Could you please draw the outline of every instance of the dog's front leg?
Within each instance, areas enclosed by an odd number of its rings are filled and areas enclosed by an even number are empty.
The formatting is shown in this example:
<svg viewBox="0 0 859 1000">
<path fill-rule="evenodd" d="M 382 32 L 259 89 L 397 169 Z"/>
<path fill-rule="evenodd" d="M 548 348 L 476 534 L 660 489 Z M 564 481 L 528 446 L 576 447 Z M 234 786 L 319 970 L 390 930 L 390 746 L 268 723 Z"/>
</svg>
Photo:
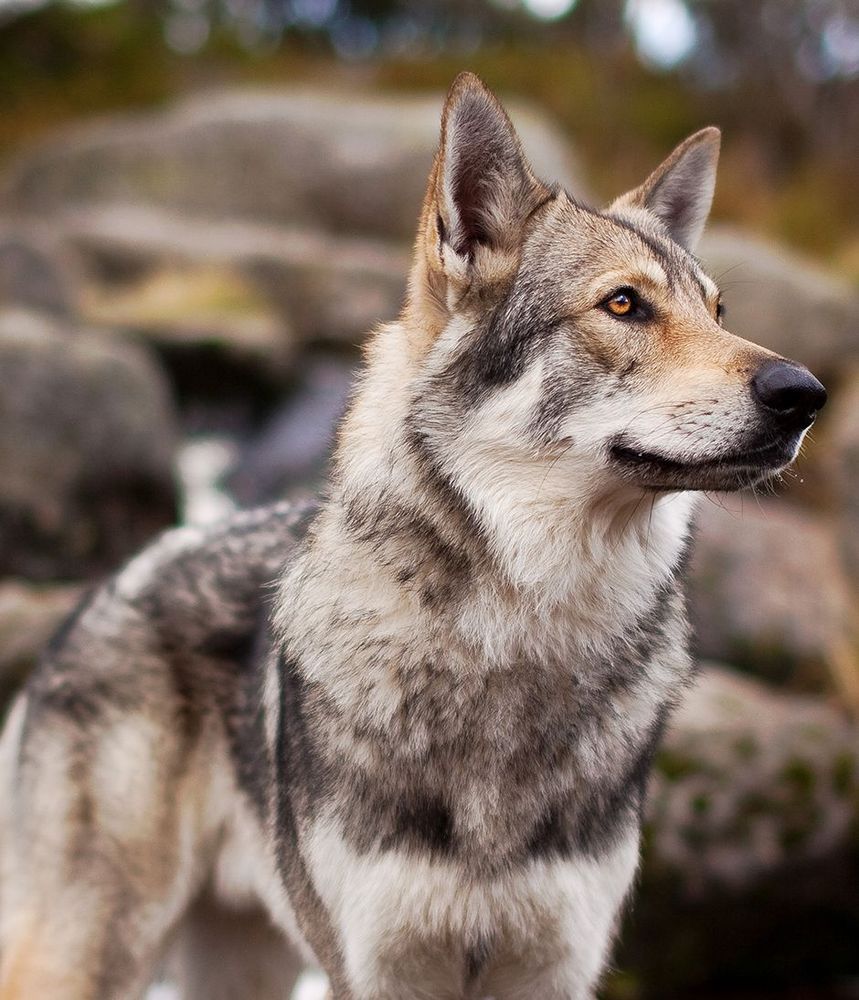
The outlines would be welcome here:
<svg viewBox="0 0 859 1000">
<path fill-rule="evenodd" d="M 0 1000 L 134 1000 L 145 991 L 159 959 L 165 936 L 196 890 L 195 860 L 198 856 L 193 816 L 180 814 L 177 803 L 186 800 L 168 780 L 179 770 L 172 752 L 170 721 L 158 724 L 143 714 L 85 716 L 88 726 L 71 723 L 49 703 L 31 708 L 32 727 L 25 731 L 28 703 L 21 699 L 11 715 L 0 754 L 0 799 L 4 808 L 0 878 Z"/>
</svg>

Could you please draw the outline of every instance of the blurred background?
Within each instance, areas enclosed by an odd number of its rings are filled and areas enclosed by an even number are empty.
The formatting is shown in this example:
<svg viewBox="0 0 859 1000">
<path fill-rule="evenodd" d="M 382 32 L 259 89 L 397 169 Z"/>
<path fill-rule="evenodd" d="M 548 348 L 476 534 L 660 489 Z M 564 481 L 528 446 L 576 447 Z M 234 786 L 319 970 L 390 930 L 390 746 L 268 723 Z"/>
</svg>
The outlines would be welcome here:
<svg viewBox="0 0 859 1000">
<path fill-rule="evenodd" d="M 537 170 L 597 204 L 639 182 L 686 133 L 713 122 L 725 131 L 713 222 L 700 254 L 723 288 L 731 330 L 812 366 L 832 397 L 795 470 L 764 495 L 706 498 L 690 585 L 703 676 L 672 725 L 652 783 L 641 881 L 602 999 L 859 998 L 859 635 L 856 598 L 859 575 L 859 4 L 854 0 L 26 0 L 0 0 L 0 687 L 5 705 L 47 638 L 87 584 L 104 576 L 160 529 L 179 521 L 208 522 L 235 508 L 318 486 L 366 330 L 398 313 L 417 212 L 437 137 L 441 96 L 459 69 L 474 69 L 507 101 Z"/>
</svg>

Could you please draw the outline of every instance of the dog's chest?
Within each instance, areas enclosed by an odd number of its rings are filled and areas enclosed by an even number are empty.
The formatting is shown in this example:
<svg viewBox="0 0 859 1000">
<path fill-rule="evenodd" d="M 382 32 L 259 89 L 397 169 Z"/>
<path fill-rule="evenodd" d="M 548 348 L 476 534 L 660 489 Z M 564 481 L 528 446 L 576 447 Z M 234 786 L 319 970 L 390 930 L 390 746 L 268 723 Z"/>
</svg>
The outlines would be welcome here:
<svg viewBox="0 0 859 1000">
<path fill-rule="evenodd" d="M 472 871 L 489 873 L 536 858 L 587 852 L 621 828 L 635 823 L 648 756 L 664 713 L 666 690 L 641 675 L 640 664 L 617 654 L 579 663 L 539 664 L 522 661 L 495 671 L 458 670 L 432 659 L 383 665 L 366 678 L 363 693 L 348 713 L 326 710 L 324 698 L 316 703 L 327 732 L 321 745 L 328 748 L 329 800 L 356 850 L 388 849 L 455 859 Z"/>
<path fill-rule="evenodd" d="M 524 866 L 510 866 L 491 877 L 475 877 L 452 860 L 401 850 L 357 850 L 332 817 L 318 818 L 307 830 L 304 853 L 317 891 L 342 942 L 347 970 L 358 997 L 379 996 L 379 980 L 397 969 L 398 983 L 386 995 L 414 999 L 429 996 L 471 999 L 512 995 L 510 976 L 515 969 L 530 995 L 545 997 L 584 997 L 601 964 L 617 911 L 634 875 L 638 853 L 638 831 L 628 831 L 595 857 L 537 859 Z M 421 985 L 417 992 L 408 992 L 401 975 L 408 969 L 407 980 Z"/>
</svg>

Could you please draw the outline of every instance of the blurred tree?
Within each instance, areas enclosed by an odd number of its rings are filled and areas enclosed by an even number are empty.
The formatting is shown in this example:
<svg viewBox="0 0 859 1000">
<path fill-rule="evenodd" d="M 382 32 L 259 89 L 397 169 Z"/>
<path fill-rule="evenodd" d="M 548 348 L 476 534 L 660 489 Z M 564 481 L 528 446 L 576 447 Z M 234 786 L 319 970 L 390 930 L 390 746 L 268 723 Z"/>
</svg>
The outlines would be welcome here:
<svg viewBox="0 0 859 1000">
<path fill-rule="evenodd" d="M 747 101 L 749 117 L 761 122 L 777 143 L 776 158 L 787 166 L 810 146 L 853 158 L 859 148 L 859 19 L 858 0 L 766 0 L 757 3 L 746 0 L 691 0 L 690 6 L 699 24 L 699 43 L 691 61 L 698 85 L 739 90 Z"/>
<path fill-rule="evenodd" d="M 464 64 L 483 72 L 494 86 L 534 96 L 576 133 L 582 146 L 601 166 L 608 189 L 699 122 L 716 120 L 732 133 L 719 195 L 733 216 L 818 250 L 830 249 L 841 239 L 855 247 L 859 194 L 853 179 L 859 148 L 859 0 L 0 0 L 0 86 L 5 114 L 0 119 L 0 150 L 70 115 L 152 103 L 190 86 L 233 79 L 294 80 L 306 72 L 330 75 L 363 66 L 363 77 L 394 86 L 444 86 Z"/>
</svg>

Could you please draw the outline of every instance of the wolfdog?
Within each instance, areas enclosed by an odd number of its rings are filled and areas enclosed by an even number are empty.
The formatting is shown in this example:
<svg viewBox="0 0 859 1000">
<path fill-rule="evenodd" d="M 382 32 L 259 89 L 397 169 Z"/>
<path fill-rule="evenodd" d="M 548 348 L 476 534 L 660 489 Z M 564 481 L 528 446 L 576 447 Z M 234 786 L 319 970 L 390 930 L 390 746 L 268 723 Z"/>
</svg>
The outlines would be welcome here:
<svg viewBox="0 0 859 1000">
<path fill-rule="evenodd" d="M 714 191 L 719 132 L 709 127 L 687 138 L 644 183 L 599 212 L 534 176 L 506 112 L 477 78 L 464 73 L 447 95 L 403 312 L 370 339 L 363 373 L 339 432 L 326 500 L 240 513 L 219 528 L 170 531 L 89 596 L 52 642 L 7 719 L 2 745 L 2 1000 L 106 1000 L 140 997 L 165 956 L 191 1000 L 286 997 L 305 961 L 322 966 L 334 1000 L 575 1000 L 592 997 L 638 862 L 642 803 L 651 761 L 668 715 L 692 676 L 681 583 L 696 492 L 744 488 L 788 466 L 826 396 L 806 368 L 730 334 L 723 327 L 719 291 L 693 255 Z"/>
</svg>

